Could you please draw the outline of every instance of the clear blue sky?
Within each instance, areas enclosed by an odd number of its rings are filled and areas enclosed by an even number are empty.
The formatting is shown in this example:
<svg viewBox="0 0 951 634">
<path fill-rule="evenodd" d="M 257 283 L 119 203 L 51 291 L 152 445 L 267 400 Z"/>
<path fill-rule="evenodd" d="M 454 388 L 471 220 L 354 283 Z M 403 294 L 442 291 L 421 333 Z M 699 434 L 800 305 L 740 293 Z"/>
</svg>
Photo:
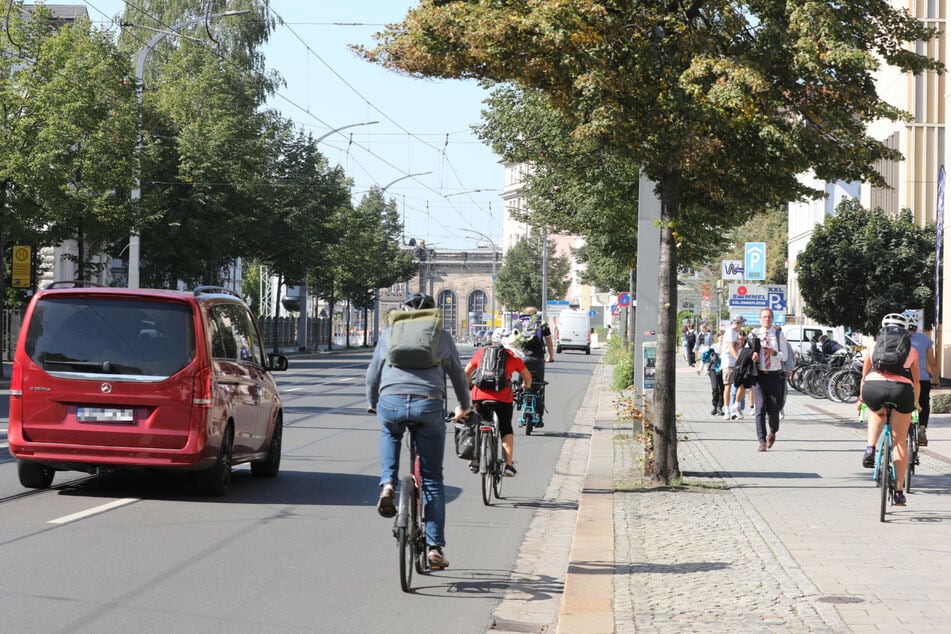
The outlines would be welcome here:
<svg viewBox="0 0 951 634">
<path fill-rule="evenodd" d="M 269 104 L 318 138 L 336 127 L 377 120 L 375 125 L 356 126 L 325 138 L 320 148 L 332 163 L 341 165 L 353 180 L 356 197 L 372 185 L 384 186 L 411 173 L 432 172 L 392 183 L 385 195 L 396 199 L 405 220 L 406 236 L 424 240 L 436 248 L 472 248 L 484 240 L 464 230 L 485 234 L 500 244 L 503 211 L 501 197 L 505 174 L 498 158 L 469 131 L 478 122 L 486 93 L 474 82 L 411 79 L 382 69 L 359 59 L 346 47 L 350 44 L 373 45 L 372 34 L 381 31 L 385 24 L 401 21 L 407 10 L 418 3 L 401 0 L 353 0 L 346 2 L 294 0 L 271 0 L 272 12 L 281 22 L 264 51 L 269 68 L 279 71 L 287 84 Z M 122 12 L 126 3 L 135 4 L 135 0 L 92 0 L 85 3 L 92 22 L 119 29 L 108 20 Z"/>
</svg>

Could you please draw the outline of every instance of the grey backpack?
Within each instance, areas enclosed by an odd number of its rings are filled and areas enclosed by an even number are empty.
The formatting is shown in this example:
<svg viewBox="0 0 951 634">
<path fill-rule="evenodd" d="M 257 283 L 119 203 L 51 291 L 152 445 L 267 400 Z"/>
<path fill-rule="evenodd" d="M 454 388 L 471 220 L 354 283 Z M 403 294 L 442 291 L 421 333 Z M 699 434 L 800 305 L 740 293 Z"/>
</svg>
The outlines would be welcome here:
<svg viewBox="0 0 951 634">
<path fill-rule="evenodd" d="M 442 314 L 438 309 L 425 309 L 403 312 L 392 312 L 389 317 L 391 323 L 388 335 L 387 348 L 387 362 L 394 367 L 413 369 L 424 369 L 433 367 L 439 364 L 438 349 L 442 331 Z"/>
</svg>

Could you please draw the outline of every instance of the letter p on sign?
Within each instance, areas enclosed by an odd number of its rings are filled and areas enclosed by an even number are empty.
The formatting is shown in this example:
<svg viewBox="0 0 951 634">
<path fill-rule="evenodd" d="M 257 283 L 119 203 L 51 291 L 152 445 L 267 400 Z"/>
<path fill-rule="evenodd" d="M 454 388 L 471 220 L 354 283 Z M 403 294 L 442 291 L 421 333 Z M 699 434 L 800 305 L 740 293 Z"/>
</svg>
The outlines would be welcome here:
<svg viewBox="0 0 951 634">
<path fill-rule="evenodd" d="M 766 244 L 762 242 L 749 242 L 745 244 L 745 258 L 744 275 L 746 280 L 765 280 L 766 276 L 766 266 L 765 262 Z"/>
</svg>

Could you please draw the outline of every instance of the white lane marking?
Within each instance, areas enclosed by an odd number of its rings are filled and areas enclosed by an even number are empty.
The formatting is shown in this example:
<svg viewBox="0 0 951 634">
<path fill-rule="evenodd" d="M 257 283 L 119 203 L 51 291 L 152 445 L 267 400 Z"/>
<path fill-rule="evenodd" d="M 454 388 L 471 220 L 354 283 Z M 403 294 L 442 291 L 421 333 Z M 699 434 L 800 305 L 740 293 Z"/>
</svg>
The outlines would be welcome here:
<svg viewBox="0 0 951 634">
<path fill-rule="evenodd" d="M 76 521 L 120 507 L 140 501 L 140 498 L 123 498 L 95 507 L 48 521 L 49 524 L 65 524 Z"/>
<path fill-rule="evenodd" d="M 343 378 L 338 380 L 337 382 L 346 382 L 354 380 L 354 377 L 345 377 Z"/>
<path fill-rule="evenodd" d="M 295 387 L 291 388 L 283 388 L 279 391 L 284 392 L 292 392 L 301 390 L 303 388 L 298 387 Z"/>
</svg>

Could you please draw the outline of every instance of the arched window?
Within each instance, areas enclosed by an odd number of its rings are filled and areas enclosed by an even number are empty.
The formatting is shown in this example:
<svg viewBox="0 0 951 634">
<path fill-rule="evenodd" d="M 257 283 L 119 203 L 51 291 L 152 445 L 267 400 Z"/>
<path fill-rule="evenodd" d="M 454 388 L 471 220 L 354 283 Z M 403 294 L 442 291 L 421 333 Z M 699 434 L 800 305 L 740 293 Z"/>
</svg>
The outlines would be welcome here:
<svg viewBox="0 0 951 634">
<path fill-rule="evenodd" d="M 457 335 L 457 325 L 458 321 L 456 296 L 454 292 L 449 290 L 444 290 L 439 293 L 437 300 L 437 307 L 441 310 L 443 318 L 443 330 L 447 331 L 454 339 Z"/>
<path fill-rule="evenodd" d="M 476 332 L 481 329 L 487 328 L 492 319 L 489 313 L 488 296 L 483 290 L 474 290 L 469 296 L 467 310 L 469 329 L 469 335 L 472 336 Z"/>
</svg>

